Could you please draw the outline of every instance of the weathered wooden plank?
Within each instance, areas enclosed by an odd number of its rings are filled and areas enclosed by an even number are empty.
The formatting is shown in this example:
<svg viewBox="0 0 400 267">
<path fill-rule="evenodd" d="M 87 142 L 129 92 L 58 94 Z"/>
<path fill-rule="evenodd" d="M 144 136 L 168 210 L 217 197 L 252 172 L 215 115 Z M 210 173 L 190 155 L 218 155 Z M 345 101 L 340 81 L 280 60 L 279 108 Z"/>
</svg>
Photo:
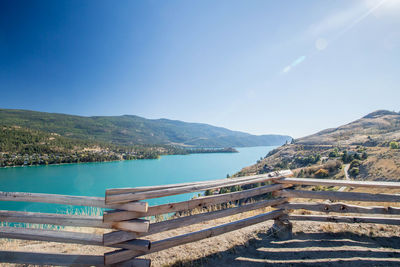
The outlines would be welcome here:
<svg viewBox="0 0 400 267">
<path fill-rule="evenodd" d="M 135 220 L 117 222 L 113 222 L 112 224 L 112 228 L 115 229 L 126 231 L 135 232 L 137 233 L 148 232 L 150 222 L 147 220 L 137 219 L 133 219 Z"/>
<path fill-rule="evenodd" d="M 289 220 L 315 221 L 324 222 L 347 223 L 366 223 L 383 224 L 396 225 L 400 225 L 400 218 L 395 218 L 373 217 L 360 217 L 344 216 L 340 216 L 318 215 L 289 215 Z"/>
<path fill-rule="evenodd" d="M 140 236 L 141 236 L 142 233 L 129 232 L 123 231 L 112 231 L 114 232 L 106 233 L 103 236 L 103 242 L 106 246 L 115 244 L 131 240 L 134 240 Z M 151 229 L 151 225 L 153 225 L 151 223 L 149 229 Z"/>
<path fill-rule="evenodd" d="M 27 223 L 44 224 L 48 224 L 64 226 L 89 227 L 102 228 L 106 228 L 111 229 L 111 223 L 104 223 L 102 216 L 90 216 L 78 215 L 60 214 L 48 213 L 28 212 L 16 211 L 0 210 L 0 221 L 5 222 L 18 222 Z"/>
<path fill-rule="evenodd" d="M 291 184 L 302 185 L 336 186 L 357 187 L 377 188 L 394 189 L 400 189 L 400 182 L 391 182 L 369 181 L 362 181 L 340 180 L 325 179 L 303 178 L 281 178 L 273 180 L 277 183 Z"/>
<path fill-rule="evenodd" d="M 352 192 L 325 191 L 312 191 L 290 190 L 283 190 L 278 192 L 277 191 L 277 195 L 284 197 L 293 198 L 302 198 L 321 199 L 325 199 L 343 201 L 356 201 L 377 202 L 400 202 L 400 195 L 380 194 L 375 194 Z"/>
<path fill-rule="evenodd" d="M 149 259 L 144 259 L 137 258 L 127 261 L 111 265 L 114 267 L 150 267 L 151 265 L 151 260 Z"/>
<path fill-rule="evenodd" d="M 387 206 L 388 207 L 378 206 L 371 206 L 367 207 L 363 206 L 351 205 L 344 203 L 331 203 L 333 204 L 325 203 L 286 203 L 275 206 L 277 208 L 286 209 L 290 210 L 301 209 L 320 212 L 325 212 L 348 213 L 352 213 L 375 214 L 381 214 L 400 215 L 400 208 Z"/>
<path fill-rule="evenodd" d="M 53 242 L 71 243 L 102 246 L 103 244 L 103 239 L 102 235 L 75 232 L 61 231 L 28 228 L 18 227 L 0 227 L 0 238 L 22 239 L 27 240 L 33 240 Z"/>
<path fill-rule="evenodd" d="M 139 236 L 145 236 L 182 227 L 207 221 L 229 216 L 270 206 L 277 205 L 283 203 L 288 199 L 285 198 L 279 198 L 275 199 L 265 200 L 258 202 L 227 209 L 193 215 L 151 224 L 147 233 L 127 233 L 123 231 L 116 231 L 104 234 L 104 238 L 103 240 L 105 245 L 110 245 L 137 238 Z"/>
<path fill-rule="evenodd" d="M 128 193 L 113 195 L 106 195 L 106 204 L 116 204 L 147 199 L 156 198 L 174 195 L 202 191 L 211 189 L 215 189 L 227 186 L 245 185 L 250 184 L 270 181 L 274 178 L 282 178 L 286 176 L 291 175 L 291 171 L 286 171 L 278 175 L 272 176 L 264 175 L 254 176 L 257 178 L 251 178 L 247 177 L 246 179 L 242 178 L 234 179 L 226 179 L 226 181 L 218 182 L 214 183 L 200 184 L 191 185 L 174 188 L 168 188 L 160 190 L 148 191 L 142 192 Z"/>
<path fill-rule="evenodd" d="M 285 198 L 279 198 L 275 199 L 265 200 L 249 204 L 236 207 L 219 210 L 211 212 L 197 214 L 164 221 L 156 223 L 150 225 L 149 231 L 141 236 L 145 236 L 157 233 L 191 225 L 201 223 L 206 221 L 213 220 L 242 213 L 259 209 L 275 205 L 286 202 L 288 200 Z"/>
<path fill-rule="evenodd" d="M 148 204 L 147 202 L 139 201 L 135 201 L 122 204 L 108 205 L 105 204 L 105 198 L 104 200 L 102 197 L 102 201 L 104 201 L 103 205 L 102 203 L 102 208 L 116 209 L 132 211 L 141 212 L 147 212 L 148 210 Z"/>
<path fill-rule="evenodd" d="M 283 189 L 284 188 L 290 187 L 290 185 L 284 184 L 278 184 L 274 185 L 268 185 L 250 189 L 237 192 L 204 197 L 199 198 L 181 202 L 165 204 L 156 206 L 150 206 L 147 213 L 142 213 L 126 211 L 110 211 L 104 212 L 103 217 L 104 222 L 121 221 L 137 218 L 151 216 L 192 209 L 200 207 L 205 207 L 209 206 L 237 200 L 245 198 L 248 198 Z"/>
<path fill-rule="evenodd" d="M 81 206 L 88 206 L 104 208 L 117 209 L 134 211 L 141 212 L 146 212 L 148 208 L 147 202 L 132 201 L 132 202 L 127 201 L 127 203 L 115 205 L 105 205 L 105 198 L 99 197 L 76 196 L 66 195 L 51 194 L 37 193 L 15 192 L 0 192 L 0 201 L 6 201 L 29 202 L 37 202 L 59 204 Z"/>
<path fill-rule="evenodd" d="M 131 259 L 135 257 L 143 255 L 147 253 L 151 253 L 162 250 L 188 243 L 198 241 L 207 238 L 216 236 L 252 225 L 260 223 L 269 220 L 277 218 L 285 214 L 283 210 L 276 210 L 270 212 L 251 217 L 237 221 L 202 230 L 158 241 L 152 243 L 152 247 L 148 252 L 129 250 L 119 250 L 108 253 L 105 254 L 105 264 L 111 264 Z"/>
<path fill-rule="evenodd" d="M 162 185 L 152 186 L 146 186 L 130 188 L 119 188 L 107 189 L 106 191 L 106 195 L 115 195 L 129 193 L 144 192 L 158 190 L 166 189 L 170 188 L 174 188 L 192 185 L 209 183 L 211 181 L 202 181 L 200 182 L 191 182 L 175 184 Z M 225 180 L 227 179 L 225 177 L 225 179 L 221 179 L 220 181 Z"/>
<path fill-rule="evenodd" d="M 122 248 L 132 250 L 148 251 L 151 247 L 151 243 L 149 240 L 135 239 L 133 240 L 131 240 L 124 242 L 116 244 L 104 245 L 110 247 Z"/>
<path fill-rule="evenodd" d="M 241 177 L 237 177 L 230 179 L 225 179 L 227 178 L 222 179 L 202 181 L 196 182 L 190 182 L 173 184 L 163 185 L 151 186 L 147 186 L 131 188 L 122 188 L 106 189 L 106 195 L 114 195 L 130 193 L 143 192 L 158 190 L 173 188 L 183 187 L 193 185 L 211 184 L 220 183 L 229 183 L 232 181 L 241 181 L 253 179 L 266 177 L 281 176 L 288 176 L 293 174 L 290 170 L 283 170 L 285 171 L 272 172 L 265 174 L 249 176 Z"/>
<path fill-rule="evenodd" d="M 8 263 L 25 264 L 45 265 L 68 266 L 104 266 L 104 256 L 81 255 L 65 254 L 31 252 L 9 251 L 0 251 L 0 262 Z"/>
<path fill-rule="evenodd" d="M 52 242 L 69 243 L 97 246 L 104 246 L 103 239 L 102 235 L 74 232 L 54 230 L 36 229 L 32 228 L 12 227 L 0 227 L 0 238 L 20 239 L 25 240 L 32 240 Z M 145 251 L 149 250 L 151 246 L 151 242 L 148 240 L 137 239 L 117 244 L 110 244 L 106 246 L 112 247 L 138 250 Z"/>
</svg>

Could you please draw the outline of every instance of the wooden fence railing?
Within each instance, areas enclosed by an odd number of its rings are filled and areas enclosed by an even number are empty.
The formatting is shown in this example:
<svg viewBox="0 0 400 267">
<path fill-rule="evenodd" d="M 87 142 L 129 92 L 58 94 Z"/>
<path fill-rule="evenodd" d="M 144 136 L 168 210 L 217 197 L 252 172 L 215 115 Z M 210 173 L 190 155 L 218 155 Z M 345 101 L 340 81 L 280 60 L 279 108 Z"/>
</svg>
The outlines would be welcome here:
<svg viewBox="0 0 400 267">
<path fill-rule="evenodd" d="M 324 191 L 296 190 L 282 190 L 275 193 L 276 196 L 288 198 L 288 202 L 276 206 L 276 208 L 285 209 L 289 220 L 299 220 L 329 222 L 362 223 L 389 224 L 392 225 L 400 225 L 400 217 L 394 217 L 400 214 L 400 207 L 392 207 L 393 204 L 400 202 L 400 186 L 399 182 L 350 181 L 323 179 L 299 178 L 282 178 L 274 181 L 279 184 L 286 184 L 306 186 L 326 186 L 339 187 L 346 186 L 346 187 L 394 190 L 397 194 L 383 194 L 356 192 Z M 335 201 L 343 201 L 364 202 L 383 203 L 383 206 L 367 206 L 353 205 Z M 317 199 L 330 201 L 330 203 L 296 202 L 289 201 L 291 199 Z M 299 215 L 290 213 L 292 210 L 306 210 L 314 212 L 325 213 L 324 215 L 319 214 Z M 366 214 L 372 214 L 383 215 L 379 217 L 374 217 L 355 215 L 348 216 L 334 215 L 329 215 L 329 213 Z M 389 217 L 384 215 L 391 215 Z"/>
<path fill-rule="evenodd" d="M 0 192 L 0 201 L 13 201 L 38 202 L 106 208 L 102 216 L 75 215 L 11 211 L 6 210 L 0 211 L 0 222 L 43 224 L 111 229 L 111 231 L 101 234 L 91 234 L 79 232 L 24 227 L 0 226 L 0 238 L 5 238 L 81 244 L 116 248 L 111 252 L 100 255 L 79 255 L 14 251 L 0 251 L 0 262 L 46 265 L 112 266 L 150 266 L 150 260 L 137 258 L 147 254 L 226 233 L 268 220 L 275 220 L 275 224 L 283 221 L 300 220 L 353 223 L 358 222 L 392 224 L 400 224 L 400 218 L 391 217 L 331 216 L 319 213 L 335 213 L 400 215 L 400 208 L 384 206 L 361 206 L 338 203 L 291 202 L 290 199 L 321 199 L 339 201 L 400 202 L 400 195 L 390 194 L 375 194 L 352 192 L 298 190 L 303 186 L 338 186 L 383 188 L 400 190 L 400 183 L 386 182 L 368 182 L 299 178 L 288 178 L 292 174 L 289 170 L 280 172 L 229 179 L 158 186 L 112 189 L 106 191 L 105 198 L 29 193 L 12 193 Z M 274 207 L 272 211 L 232 222 L 205 229 L 151 242 L 145 237 L 158 233 L 258 209 L 269 207 Z M 243 190 L 222 194 L 216 194 L 179 202 L 150 206 L 144 200 L 155 198 L 222 188 L 229 188 L 240 185 Z M 233 207 L 174 218 L 159 222 L 150 222 L 153 216 L 184 212 L 199 208 L 210 207 L 226 203 L 235 203 Z M 298 209 L 309 210 L 320 214 L 298 215 L 290 212 Z M 253 198 L 254 202 L 239 201 Z"/>
</svg>

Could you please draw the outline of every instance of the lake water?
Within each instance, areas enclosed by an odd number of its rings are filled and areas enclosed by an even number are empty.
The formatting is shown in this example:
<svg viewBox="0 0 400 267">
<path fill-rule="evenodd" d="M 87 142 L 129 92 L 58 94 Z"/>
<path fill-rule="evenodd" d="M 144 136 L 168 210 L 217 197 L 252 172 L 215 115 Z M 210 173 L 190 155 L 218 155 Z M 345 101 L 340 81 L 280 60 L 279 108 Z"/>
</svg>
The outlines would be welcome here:
<svg viewBox="0 0 400 267">
<path fill-rule="evenodd" d="M 169 184 L 225 178 L 227 174 L 232 175 L 244 167 L 255 163 L 260 158 L 276 147 L 269 146 L 267 147 L 260 147 L 238 148 L 239 153 L 219 153 L 163 156 L 159 159 L 90 163 L 24 167 L 0 168 L 0 191 L 47 193 L 71 195 L 96 196 L 104 197 L 105 190 L 109 188 L 131 187 Z M 38 203 L 12 202 L 0 202 L 0 209 L 64 213 L 77 208 L 63 205 Z M 188 200 L 196 194 L 192 193 L 149 200 L 149 205 L 161 204 L 169 202 Z"/>
</svg>

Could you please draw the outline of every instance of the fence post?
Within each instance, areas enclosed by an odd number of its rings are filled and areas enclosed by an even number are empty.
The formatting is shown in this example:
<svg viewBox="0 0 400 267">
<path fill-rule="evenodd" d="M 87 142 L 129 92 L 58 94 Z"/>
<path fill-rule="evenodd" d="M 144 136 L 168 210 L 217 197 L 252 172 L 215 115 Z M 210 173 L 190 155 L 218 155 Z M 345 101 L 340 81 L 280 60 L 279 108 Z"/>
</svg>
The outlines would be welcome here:
<svg viewBox="0 0 400 267">
<path fill-rule="evenodd" d="M 284 240 L 291 239 L 292 237 L 292 229 L 293 227 L 291 222 L 289 221 L 288 216 L 289 215 L 282 215 L 274 220 L 274 223 L 270 230 L 271 234 L 280 239 Z"/>
<path fill-rule="evenodd" d="M 292 230 L 293 226 L 289 219 L 288 213 L 291 211 L 287 209 L 283 209 L 285 214 L 278 217 L 274 219 L 274 223 L 270 229 L 269 228 L 269 233 L 274 236 L 278 238 L 283 240 L 292 239 Z M 282 193 L 282 189 L 280 190 L 275 191 L 271 194 L 275 197 L 281 197 Z M 291 200 L 288 198 L 286 198 L 286 203 L 287 203 Z M 271 207 L 279 208 L 276 205 L 274 206 Z M 289 186 L 293 186 L 290 183 Z M 276 181 L 274 181 L 277 185 Z"/>
</svg>

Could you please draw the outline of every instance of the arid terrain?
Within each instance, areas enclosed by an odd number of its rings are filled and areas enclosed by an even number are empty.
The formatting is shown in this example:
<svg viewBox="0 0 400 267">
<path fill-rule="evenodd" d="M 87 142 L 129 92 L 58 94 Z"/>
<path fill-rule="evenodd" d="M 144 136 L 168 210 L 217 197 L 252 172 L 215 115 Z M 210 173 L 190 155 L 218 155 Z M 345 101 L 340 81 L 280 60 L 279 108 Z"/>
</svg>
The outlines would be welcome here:
<svg viewBox="0 0 400 267">
<path fill-rule="evenodd" d="M 344 164 L 352 164 L 350 171 L 350 175 L 352 179 L 361 180 L 391 180 L 395 181 L 400 179 L 400 150 L 398 146 L 400 139 L 400 114 L 388 111 L 377 111 L 367 115 L 360 119 L 343 126 L 325 130 L 315 134 L 294 140 L 291 144 L 287 144 L 272 151 L 264 158 L 260 159 L 256 164 L 243 168 L 238 174 L 239 176 L 260 173 L 264 173 L 276 170 L 285 169 L 291 169 L 295 172 L 296 176 L 307 177 L 327 178 L 328 177 L 340 179 L 344 177 L 342 169 Z"/>
</svg>

